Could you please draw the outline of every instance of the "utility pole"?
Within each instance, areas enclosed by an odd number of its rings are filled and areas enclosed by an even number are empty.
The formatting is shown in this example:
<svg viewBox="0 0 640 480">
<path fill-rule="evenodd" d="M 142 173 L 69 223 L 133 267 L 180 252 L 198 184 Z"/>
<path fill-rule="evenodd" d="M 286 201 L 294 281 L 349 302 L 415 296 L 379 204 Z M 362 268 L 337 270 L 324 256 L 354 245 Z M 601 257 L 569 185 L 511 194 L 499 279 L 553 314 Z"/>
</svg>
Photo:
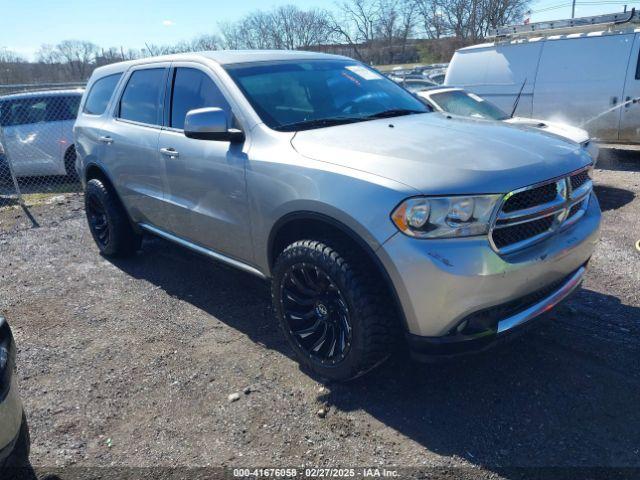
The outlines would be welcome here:
<svg viewBox="0 0 640 480">
<path fill-rule="evenodd" d="M 576 0 L 573 0 L 572 3 L 572 12 L 571 17 L 572 19 L 575 18 L 575 10 Z"/>
</svg>

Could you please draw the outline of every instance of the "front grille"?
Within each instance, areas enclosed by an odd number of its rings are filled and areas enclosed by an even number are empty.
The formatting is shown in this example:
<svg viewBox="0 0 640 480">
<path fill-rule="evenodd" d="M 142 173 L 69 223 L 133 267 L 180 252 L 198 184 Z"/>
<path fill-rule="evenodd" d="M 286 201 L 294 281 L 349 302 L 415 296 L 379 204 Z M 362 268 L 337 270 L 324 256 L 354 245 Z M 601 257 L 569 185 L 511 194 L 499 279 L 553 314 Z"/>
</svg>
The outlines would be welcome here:
<svg viewBox="0 0 640 480">
<path fill-rule="evenodd" d="M 579 203 L 572 206 L 569 212 L 568 218 L 570 218 L 572 217 L 579 212 L 582 206 L 582 202 L 579 202 Z"/>
<path fill-rule="evenodd" d="M 573 190 L 577 190 L 580 187 L 585 183 L 590 180 L 589 174 L 588 171 L 583 171 L 570 177 L 571 185 Z"/>
<path fill-rule="evenodd" d="M 505 212 L 511 212 L 541 205 L 553 201 L 557 195 L 557 188 L 555 183 L 551 183 L 531 189 L 519 192 L 510 197 L 505 203 L 502 210 Z"/>
<path fill-rule="evenodd" d="M 501 209 L 496 216 L 490 235 L 490 239 L 494 249 L 500 253 L 509 253 L 517 249 L 523 248 L 550 235 L 568 225 L 580 219 L 579 213 L 588 200 L 592 188 L 588 170 L 584 169 L 566 177 L 540 185 L 524 188 L 506 195 Z"/>
<path fill-rule="evenodd" d="M 548 231 L 553 226 L 554 216 L 550 216 L 528 222 L 498 229 L 493 232 L 493 240 L 496 247 L 500 249 L 506 246 L 518 243 L 544 233 Z"/>
</svg>

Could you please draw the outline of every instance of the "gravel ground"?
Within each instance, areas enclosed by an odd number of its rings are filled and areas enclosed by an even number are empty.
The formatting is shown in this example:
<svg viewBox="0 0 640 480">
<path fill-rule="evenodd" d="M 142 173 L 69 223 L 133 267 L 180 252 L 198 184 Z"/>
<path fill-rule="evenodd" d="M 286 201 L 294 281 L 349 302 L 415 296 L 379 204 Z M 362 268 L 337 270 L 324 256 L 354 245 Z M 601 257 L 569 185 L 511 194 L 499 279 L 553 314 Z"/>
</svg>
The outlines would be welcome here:
<svg viewBox="0 0 640 480">
<path fill-rule="evenodd" d="M 31 461 L 38 474 L 57 467 L 358 466 L 416 466 L 442 478 L 513 477 L 510 467 L 640 467 L 640 253 L 633 246 L 640 236 L 640 157 L 604 155 L 594 177 L 604 213 L 602 238 L 581 291 L 555 313 L 552 321 L 509 344 L 470 359 L 435 365 L 415 364 L 401 354 L 369 376 L 347 385 L 324 385 L 299 368 L 278 330 L 270 312 L 268 285 L 256 278 L 209 261 L 158 239 L 148 239 L 137 257 L 115 263 L 99 256 L 85 224 L 79 195 L 67 195 L 61 200 L 32 209 L 40 227 L 0 234 L 0 310 L 11 322 L 19 348 L 19 381 L 32 436 Z M 58 470 L 59 478 L 83 477 L 82 470 Z M 0 214 L 13 216 L 21 214 L 4 209 Z"/>
</svg>

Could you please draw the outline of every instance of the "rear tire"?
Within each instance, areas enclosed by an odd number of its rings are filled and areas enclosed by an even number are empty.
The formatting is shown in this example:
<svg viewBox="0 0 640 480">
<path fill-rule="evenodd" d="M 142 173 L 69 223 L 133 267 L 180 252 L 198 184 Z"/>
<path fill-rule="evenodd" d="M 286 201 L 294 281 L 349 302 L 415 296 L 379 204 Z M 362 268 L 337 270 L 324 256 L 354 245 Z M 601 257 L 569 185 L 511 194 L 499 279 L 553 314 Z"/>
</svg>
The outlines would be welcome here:
<svg viewBox="0 0 640 480">
<path fill-rule="evenodd" d="M 99 179 L 94 178 L 88 181 L 85 191 L 85 209 L 90 230 L 95 242 L 103 255 L 110 257 L 121 257 L 131 255 L 141 248 L 141 236 L 135 233 L 128 216 L 118 197 L 112 188 L 108 187 Z"/>
<path fill-rule="evenodd" d="M 346 381 L 362 375 L 384 362 L 392 352 L 398 333 L 396 316 L 386 289 L 364 255 L 341 240 L 300 240 L 286 247 L 276 260 L 272 285 L 272 302 L 278 320 L 286 338 L 302 364 L 318 375 L 331 380 Z"/>
<path fill-rule="evenodd" d="M 66 176 L 66 180 L 70 182 L 78 182 L 79 180 L 78 174 L 75 167 L 76 161 L 76 155 L 75 146 L 71 145 L 67 150 L 65 154 L 64 161 Z"/>
</svg>

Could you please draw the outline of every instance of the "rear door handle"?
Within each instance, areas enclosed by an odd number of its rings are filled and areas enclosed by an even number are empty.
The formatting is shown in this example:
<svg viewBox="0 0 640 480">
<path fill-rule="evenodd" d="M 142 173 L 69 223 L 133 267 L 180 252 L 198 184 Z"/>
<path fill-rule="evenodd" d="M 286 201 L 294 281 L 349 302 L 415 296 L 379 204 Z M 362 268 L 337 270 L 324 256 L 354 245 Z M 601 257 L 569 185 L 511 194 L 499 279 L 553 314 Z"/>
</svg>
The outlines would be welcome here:
<svg viewBox="0 0 640 480">
<path fill-rule="evenodd" d="M 160 153 L 170 158 L 174 159 L 179 157 L 179 152 L 174 149 L 175 148 L 170 147 L 168 148 L 160 148 Z"/>
<path fill-rule="evenodd" d="M 99 139 L 102 143 L 108 144 L 112 144 L 113 142 L 113 141 L 112 137 L 108 136 L 100 136 Z"/>
</svg>

